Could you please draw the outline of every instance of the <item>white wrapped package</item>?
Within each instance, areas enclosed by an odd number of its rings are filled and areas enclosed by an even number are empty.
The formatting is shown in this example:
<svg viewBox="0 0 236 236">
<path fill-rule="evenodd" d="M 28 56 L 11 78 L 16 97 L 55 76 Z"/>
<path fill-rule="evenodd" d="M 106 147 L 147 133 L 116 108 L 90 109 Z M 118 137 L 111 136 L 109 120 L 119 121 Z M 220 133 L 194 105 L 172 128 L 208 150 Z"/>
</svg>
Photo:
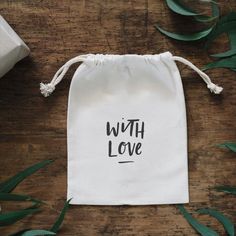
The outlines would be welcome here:
<svg viewBox="0 0 236 236">
<path fill-rule="evenodd" d="M 5 74 L 11 69 L 12 69 L 15 64 L 19 61 L 30 54 L 30 50 L 28 47 L 23 41 L 15 32 L 10 26 L 4 19 L 0 14 L 0 78 Z"/>
</svg>

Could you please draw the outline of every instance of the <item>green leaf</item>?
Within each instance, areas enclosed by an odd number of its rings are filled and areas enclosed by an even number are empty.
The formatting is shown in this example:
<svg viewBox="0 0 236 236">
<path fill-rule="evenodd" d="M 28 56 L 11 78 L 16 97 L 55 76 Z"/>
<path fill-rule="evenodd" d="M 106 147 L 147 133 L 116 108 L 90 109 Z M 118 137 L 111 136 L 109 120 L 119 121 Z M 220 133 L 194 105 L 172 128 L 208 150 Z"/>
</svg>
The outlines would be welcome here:
<svg viewBox="0 0 236 236">
<path fill-rule="evenodd" d="M 65 202 L 64 206 L 59 216 L 53 226 L 52 226 L 50 230 L 56 233 L 57 233 L 64 219 L 66 213 L 69 207 L 69 204 L 71 200 L 70 198 L 69 200 Z"/>
<path fill-rule="evenodd" d="M 211 56 L 219 58 L 229 57 L 235 55 L 236 55 L 236 12 L 230 12 L 229 14 L 223 17 L 219 20 L 214 28 L 208 38 L 208 40 L 206 43 L 206 47 L 217 37 L 221 34 L 223 33 L 227 33 L 229 38 L 230 44 L 230 49 L 225 52 L 220 53 L 211 55 Z"/>
<path fill-rule="evenodd" d="M 36 164 L 30 167 L 10 178 L 4 182 L 0 184 L 0 192 L 4 192 L 8 193 L 12 191 L 15 187 L 27 177 L 34 173 L 38 170 L 44 167 L 52 162 L 52 160 L 47 160 Z"/>
<path fill-rule="evenodd" d="M 188 222 L 197 232 L 203 236 L 219 236 L 217 232 L 206 226 L 199 222 L 194 218 L 192 216 L 184 207 L 183 205 L 178 205 L 177 207 Z"/>
<path fill-rule="evenodd" d="M 235 69 L 236 67 L 236 56 L 231 56 L 233 57 L 226 58 L 216 61 L 212 62 L 208 64 L 203 67 L 203 70 L 206 70 L 216 68 L 224 68 Z"/>
<path fill-rule="evenodd" d="M 22 195 L 7 193 L 1 193 L 0 191 L 0 201 L 28 201 L 32 198 L 31 197 L 26 195 Z"/>
<path fill-rule="evenodd" d="M 195 33 L 189 34 L 178 34 L 170 32 L 167 31 L 163 29 L 157 25 L 155 27 L 162 33 L 167 36 L 174 39 L 182 41 L 196 41 L 204 38 L 211 32 L 212 28 L 209 28 L 205 30 Z"/>
<path fill-rule="evenodd" d="M 210 55 L 213 57 L 220 58 L 228 57 L 232 56 L 236 54 L 236 49 L 231 49 L 227 51 L 222 53 L 214 54 Z"/>
<path fill-rule="evenodd" d="M 219 13 L 220 15 L 218 4 L 216 2 L 212 1 L 211 4 L 212 12 L 212 16 L 198 15 L 200 16 L 194 16 L 195 20 L 199 21 L 200 22 L 210 22 L 215 20 L 219 18 Z"/>
<path fill-rule="evenodd" d="M 206 16 L 196 12 L 192 9 L 186 6 L 179 0 L 166 0 L 166 2 L 169 8 L 176 13 L 181 15 L 188 16 L 193 16 L 195 19 L 196 20 L 200 22 L 209 22 L 214 20 L 218 18 L 219 14 L 219 9 L 217 3 L 214 1 L 210 1 L 212 5 L 212 16 Z"/>
<path fill-rule="evenodd" d="M 32 229 L 24 229 L 22 230 L 21 230 L 17 232 L 10 235 L 8 236 L 22 236 L 23 233 Z"/>
<path fill-rule="evenodd" d="M 1 213 L 0 216 L 0 226 L 6 226 L 14 223 L 18 221 L 19 220 L 20 220 L 29 215 L 39 211 L 38 209 L 28 209 L 26 210 L 14 211 L 6 213 Z"/>
<path fill-rule="evenodd" d="M 27 195 L 12 194 L 10 193 L 1 193 L 0 191 L 0 201 L 25 201 L 40 202 L 40 200 L 35 199 Z"/>
<path fill-rule="evenodd" d="M 210 1 L 212 2 L 211 6 L 212 12 L 212 16 L 215 17 L 219 17 L 220 13 L 220 8 L 219 10 L 218 2 L 216 1 Z"/>
<path fill-rule="evenodd" d="M 217 186 L 216 185 L 215 190 L 222 192 L 228 193 L 231 194 L 236 195 L 236 187 L 226 186 Z"/>
<path fill-rule="evenodd" d="M 229 236 L 234 236 L 235 234 L 234 225 L 230 219 L 229 218 L 225 216 L 221 213 L 216 210 L 212 209 L 199 209 L 197 212 L 201 214 L 206 214 L 212 216 L 218 220 L 224 227 Z"/>
<path fill-rule="evenodd" d="M 230 12 L 229 14 L 221 18 L 217 23 L 211 32 L 208 37 L 208 39 L 205 46 L 208 47 L 209 45 L 215 38 L 224 33 L 228 33 L 235 30 L 236 26 L 236 13 L 234 12 Z"/>
<path fill-rule="evenodd" d="M 236 152 L 236 143 L 226 143 L 228 142 L 224 143 L 217 146 L 222 147 L 223 147 L 227 148 L 232 151 L 235 152 Z"/>
<path fill-rule="evenodd" d="M 38 201 L 40 202 L 35 202 L 30 206 L 24 209 L 24 210 L 31 209 L 35 209 L 40 207 L 42 202 Z"/>
<path fill-rule="evenodd" d="M 211 55 L 213 57 L 221 58 L 228 57 L 232 56 L 236 54 L 236 30 L 232 30 L 228 32 L 228 35 L 230 43 L 230 50 L 229 50 L 225 52 Z"/>
<path fill-rule="evenodd" d="M 180 0 L 166 0 L 166 2 L 169 8 L 176 13 L 181 15 L 188 16 L 193 16 L 200 15 L 189 8 L 187 7 L 183 4 L 182 4 Z"/>
<path fill-rule="evenodd" d="M 210 22 L 215 20 L 219 17 L 215 16 L 210 16 L 201 15 L 197 16 L 194 16 L 194 19 L 200 22 L 206 23 L 204 22 Z"/>
<path fill-rule="evenodd" d="M 24 236 L 32 236 L 47 235 L 56 235 L 56 233 L 51 231 L 45 230 L 30 230 L 25 232 L 21 235 Z"/>
<path fill-rule="evenodd" d="M 228 35 L 230 42 L 231 49 L 236 49 L 236 29 L 234 29 L 230 31 L 229 30 Z"/>
<path fill-rule="evenodd" d="M 212 32 L 212 33 L 209 37 L 208 41 L 211 40 L 211 41 L 217 37 L 221 34 L 229 32 L 232 30 L 234 30 L 236 26 L 236 21 L 234 20 L 235 21 L 230 21 L 216 26 L 216 27 Z"/>
</svg>

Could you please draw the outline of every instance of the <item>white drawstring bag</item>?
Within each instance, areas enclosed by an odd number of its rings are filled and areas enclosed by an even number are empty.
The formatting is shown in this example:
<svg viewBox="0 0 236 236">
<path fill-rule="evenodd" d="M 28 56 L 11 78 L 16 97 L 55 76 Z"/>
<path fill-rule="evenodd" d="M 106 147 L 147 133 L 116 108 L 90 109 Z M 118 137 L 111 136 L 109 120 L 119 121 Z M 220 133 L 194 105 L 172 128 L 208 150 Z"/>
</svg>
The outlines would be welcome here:
<svg viewBox="0 0 236 236">
<path fill-rule="evenodd" d="M 46 97 L 50 95 L 66 73 L 71 65 L 77 62 L 83 62 L 74 74 L 70 88 L 69 96 L 67 129 L 68 151 L 68 199 L 72 198 L 71 204 L 112 205 L 172 204 L 189 202 L 187 152 L 187 135 L 185 103 L 181 77 L 175 61 L 179 61 L 189 66 L 199 74 L 205 82 L 210 91 L 219 94 L 223 89 L 212 83 L 208 76 L 184 58 L 174 56 L 169 52 L 156 55 L 96 55 L 90 54 L 73 58 L 58 70 L 50 84 L 40 84 L 41 93 Z"/>
</svg>

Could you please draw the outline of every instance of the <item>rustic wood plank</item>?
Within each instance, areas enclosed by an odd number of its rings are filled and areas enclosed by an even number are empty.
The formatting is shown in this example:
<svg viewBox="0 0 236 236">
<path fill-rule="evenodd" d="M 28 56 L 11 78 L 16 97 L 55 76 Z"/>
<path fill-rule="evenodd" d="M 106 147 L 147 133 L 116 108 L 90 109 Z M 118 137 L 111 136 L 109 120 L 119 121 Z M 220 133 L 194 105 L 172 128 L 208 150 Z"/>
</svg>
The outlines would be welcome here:
<svg viewBox="0 0 236 236">
<path fill-rule="evenodd" d="M 116 1 L 112 0 L 99 1 L 95 0 L 37 0 L 33 1 L 27 0 L 0 0 L 0 12 L 21 36 L 31 49 L 30 57 L 19 63 L 6 75 L 0 81 L 0 147 L 1 151 L 0 166 L 1 180 L 30 165 L 45 159 L 55 159 L 54 163 L 25 180 L 16 190 L 38 197 L 47 202 L 42 212 L 32 217 L 27 218 L 10 227 L 0 229 L 2 236 L 26 227 L 47 228 L 53 223 L 66 197 L 66 168 L 67 164 L 66 131 L 67 102 L 69 85 L 75 66 L 57 88 L 57 92 L 52 97 L 45 99 L 39 93 L 38 86 L 40 81 L 48 81 L 59 67 L 67 60 L 76 55 L 86 53 L 113 53 L 117 54 L 134 53 L 142 54 L 159 53 L 168 50 L 174 54 L 184 56 L 200 67 L 210 60 L 202 48 L 202 43 L 183 43 L 168 39 L 156 31 L 153 26 L 157 22 L 161 25 L 171 30 L 190 31 L 195 29 L 192 22 L 188 22 L 182 17 L 170 12 L 163 1 L 149 0 Z M 216 69 L 208 72 L 216 83 L 222 84 L 225 90 L 222 96 L 217 97 L 209 93 L 198 76 L 185 66 L 179 65 L 183 79 L 186 99 L 188 118 L 189 152 L 189 175 L 191 204 L 188 209 L 193 210 L 202 206 L 215 207 L 222 211 L 236 221 L 235 212 L 235 197 L 214 192 L 211 188 L 219 184 L 236 185 L 236 165 L 235 156 L 230 152 L 217 148 L 215 144 L 230 140 L 236 140 L 235 106 L 236 96 L 236 86 L 235 73 L 222 69 Z M 73 206 L 68 213 L 63 227 L 59 234 L 71 236 L 116 235 L 127 236 L 150 235 L 197 235 L 183 218 L 174 206 L 119 206 L 115 207 L 101 206 Z M 228 12 L 230 8 L 236 9 L 236 4 L 234 0 L 226 1 L 220 0 L 220 5 L 223 13 Z M 221 225 L 216 221 L 210 220 L 212 226 L 224 236 L 224 231 Z M 223 37 L 216 45 L 219 50 L 225 48 L 222 43 L 227 40 Z M 203 223 L 208 223 L 210 218 L 206 216 L 199 216 Z M 2 210 L 12 208 L 12 205 L 4 205 Z"/>
</svg>

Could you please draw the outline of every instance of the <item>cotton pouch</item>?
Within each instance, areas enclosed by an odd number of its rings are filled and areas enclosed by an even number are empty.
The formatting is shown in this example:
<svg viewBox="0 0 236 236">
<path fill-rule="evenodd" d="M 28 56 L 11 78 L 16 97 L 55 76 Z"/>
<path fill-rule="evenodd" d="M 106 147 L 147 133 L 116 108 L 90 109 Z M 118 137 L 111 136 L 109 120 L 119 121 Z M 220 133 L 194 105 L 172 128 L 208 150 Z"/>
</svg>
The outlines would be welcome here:
<svg viewBox="0 0 236 236">
<path fill-rule="evenodd" d="M 156 55 L 84 55 L 73 58 L 58 70 L 50 84 L 40 84 L 41 93 L 47 98 L 64 76 L 71 65 L 77 62 L 82 62 L 74 74 L 69 91 L 67 130 L 68 154 L 68 199 L 72 198 L 71 204 L 112 205 L 121 205 L 172 204 L 189 202 L 187 151 L 187 132 L 186 115 L 184 94 L 180 74 L 175 61 L 179 61 L 191 67 L 202 77 L 210 91 L 219 94 L 223 89 L 211 82 L 209 77 L 186 59 L 174 56 L 169 52 Z"/>
</svg>

